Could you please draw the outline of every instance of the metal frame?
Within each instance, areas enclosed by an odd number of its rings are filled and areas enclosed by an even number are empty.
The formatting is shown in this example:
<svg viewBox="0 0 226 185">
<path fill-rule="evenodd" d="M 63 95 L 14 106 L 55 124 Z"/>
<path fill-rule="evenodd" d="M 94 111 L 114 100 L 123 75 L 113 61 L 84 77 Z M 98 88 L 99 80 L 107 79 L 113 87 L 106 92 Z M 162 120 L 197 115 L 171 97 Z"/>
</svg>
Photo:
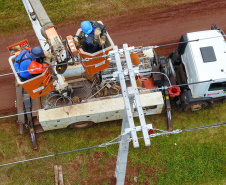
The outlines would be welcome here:
<svg viewBox="0 0 226 185">
<path fill-rule="evenodd" d="M 119 79 L 124 100 L 125 107 L 124 112 L 121 131 L 121 137 L 118 154 L 116 168 L 115 172 L 115 176 L 117 180 L 117 185 L 123 185 L 125 180 L 126 169 L 129 147 L 130 134 L 132 138 L 134 148 L 138 148 L 139 144 L 137 136 L 137 131 L 141 130 L 143 134 L 143 138 L 146 146 L 150 146 L 150 138 L 148 134 L 148 129 L 152 129 L 152 125 L 150 123 L 147 127 L 140 99 L 138 90 L 135 79 L 135 72 L 136 68 L 133 67 L 130 56 L 130 51 L 133 48 L 129 48 L 127 44 L 123 44 L 123 50 L 126 60 L 128 70 L 124 71 L 122 68 L 120 56 L 119 53 L 122 51 L 117 49 L 119 48 L 116 46 L 113 47 L 113 52 L 116 62 L 118 71 L 116 73 Z M 135 102 L 138 113 L 141 126 L 135 126 L 133 118 L 133 104 L 135 100 Z M 125 76 L 124 74 L 128 71 L 130 79 L 131 87 L 126 87 Z"/>
<path fill-rule="evenodd" d="M 41 26 L 32 7 L 29 1 L 30 0 L 22 0 L 22 1 L 27 12 L 29 18 L 32 24 L 33 29 L 43 50 L 48 50 L 49 48 L 49 44 L 44 42 L 47 40 L 42 36 L 40 29 L 41 31 Z"/>
</svg>

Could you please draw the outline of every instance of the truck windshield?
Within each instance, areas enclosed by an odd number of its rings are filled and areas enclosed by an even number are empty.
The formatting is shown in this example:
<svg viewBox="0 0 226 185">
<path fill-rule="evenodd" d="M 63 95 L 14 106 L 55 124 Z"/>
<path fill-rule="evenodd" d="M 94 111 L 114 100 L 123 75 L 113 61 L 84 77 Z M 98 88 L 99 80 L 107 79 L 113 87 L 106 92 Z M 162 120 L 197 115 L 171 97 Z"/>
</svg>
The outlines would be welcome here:
<svg viewBox="0 0 226 185">
<path fill-rule="evenodd" d="M 226 90 L 226 82 L 219 82 L 217 83 L 212 83 L 210 86 L 208 91 L 224 90 Z"/>
</svg>

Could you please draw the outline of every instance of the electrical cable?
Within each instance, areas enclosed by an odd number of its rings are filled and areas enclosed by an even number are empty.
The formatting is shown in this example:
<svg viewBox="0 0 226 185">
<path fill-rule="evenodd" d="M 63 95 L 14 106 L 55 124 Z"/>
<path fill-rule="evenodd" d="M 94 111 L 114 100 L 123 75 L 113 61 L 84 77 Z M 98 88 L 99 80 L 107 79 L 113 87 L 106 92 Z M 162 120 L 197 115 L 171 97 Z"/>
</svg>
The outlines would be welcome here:
<svg viewBox="0 0 226 185">
<path fill-rule="evenodd" d="M 4 74 L 0 75 L 0 77 L 6 76 L 14 74 L 15 73 L 6 73 L 8 74 Z"/>
<path fill-rule="evenodd" d="M 186 43 L 192 42 L 196 42 L 200 40 L 204 40 L 214 38 L 222 37 L 226 37 L 226 35 L 223 35 L 221 36 L 211 37 L 199 39 L 187 41 L 174 43 L 162 45 L 156 46 L 149 46 L 138 49 L 133 49 L 135 50 L 132 52 L 136 52 L 143 51 L 148 49 L 152 49 L 156 48 L 169 46 L 174 45 Z M 94 66 L 97 64 L 89 65 L 85 65 L 83 62 L 92 60 L 102 58 L 104 58 L 104 56 L 100 56 L 96 57 L 83 59 L 79 59 L 78 61 L 83 63 L 82 64 L 86 67 Z M 38 69 L 42 69 L 51 67 L 62 66 L 60 65 L 74 64 L 74 62 L 64 62 L 64 63 L 49 65 L 51 66 L 47 66 L 40 68 L 35 68 Z M 10 75 L 15 73 L 6 73 L 8 74 L 4 74 L 0 75 L 0 77 Z M 111 54 L 106 55 L 106 57 L 110 57 L 114 55 L 113 53 Z M 21 72 L 32 71 L 33 71 L 33 69 L 31 70 L 27 70 L 21 71 Z M 122 49 L 119 51 L 123 52 L 124 50 Z M 17 72 L 17 73 L 21 73 L 19 72 Z"/>
<path fill-rule="evenodd" d="M 17 161 L 9 163 L 1 164 L 0 167 L 4 166 L 8 166 L 8 165 L 21 163 L 31 161 L 47 158 L 62 155 L 77 152 L 86 150 L 93 149 L 101 147 L 106 147 L 107 145 L 111 145 L 120 143 L 123 141 L 113 142 L 113 141 L 117 139 L 123 135 L 128 134 L 130 133 L 122 133 L 124 134 L 120 135 L 112 140 L 108 142 L 98 145 L 90 147 L 78 149 L 73 150 L 65 152 L 52 154 L 50 155 L 34 158 L 29 159 L 25 160 Z M 211 128 L 212 127 L 224 126 L 226 123 L 226 122 L 222 122 L 224 123 L 220 123 L 209 125 L 198 127 L 197 127 L 186 129 L 181 130 L 179 129 L 169 132 L 170 131 L 163 131 L 163 133 L 159 133 L 148 135 L 151 137 L 155 137 L 172 134 L 177 134 L 182 132 L 191 131 L 199 129 Z M 131 138 L 126 142 L 130 142 L 132 140 Z M 157 129 L 153 129 L 156 130 L 162 131 L 163 130 Z M 142 137 L 137 138 L 140 139 L 144 137 Z"/>
<path fill-rule="evenodd" d="M 196 130 L 200 129 L 204 129 L 214 127 L 225 126 L 226 122 L 222 122 L 224 123 L 220 123 L 209 125 L 198 127 L 191 128 L 187 129 L 182 129 L 184 130 L 179 129 L 171 131 L 165 131 L 158 129 L 154 129 L 153 127 L 153 130 L 157 130 L 163 132 L 161 133 L 156 133 L 148 135 L 151 137 L 155 137 L 168 135 L 172 135 L 184 132 Z M 140 139 L 144 137 L 142 137 L 137 138 Z M 123 134 L 127 134 L 129 133 L 125 133 Z M 132 138 L 129 139 L 132 140 Z"/>
<path fill-rule="evenodd" d="M 174 85 L 161 87 L 157 88 L 149 89 L 143 89 L 138 92 L 142 93 L 152 91 L 154 91 L 168 89 L 171 87 L 180 87 L 184 86 L 193 85 L 201 83 L 212 82 L 216 81 L 214 80 L 210 80 L 212 79 L 209 80 L 197 82 L 195 82 L 184 84 Z"/>
<path fill-rule="evenodd" d="M 195 82 L 186 84 L 174 85 L 170 86 L 166 86 L 158 88 L 150 89 L 143 89 L 138 91 L 141 93 L 156 91 L 160 90 L 169 89 L 171 87 L 175 87 L 179 86 L 178 87 L 190 85 L 194 85 L 196 84 L 209 82 L 213 82 L 215 80 L 209 80 L 207 81 Z M 10 117 L 21 115 L 34 112 L 38 112 L 40 110 L 36 110 L 36 111 L 29 112 L 17 114 L 6 116 L 0 117 L 0 119 Z M 94 94 L 88 98 L 87 99 L 87 100 L 91 98 L 97 94 L 98 93 L 111 82 L 112 82 L 112 78 L 110 81 L 105 84 L 105 86 L 104 86 L 100 89 Z M 59 94 L 55 95 L 54 95 L 49 98 L 50 100 L 53 96 L 57 96 Z M 50 102 L 49 100 L 48 102 Z M 53 103 L 52 105 L 54 105 Z"/>
<path fill-rule="evenodd" d="M 34 158 L 20 161 L 13 162 L 0 165 L 0 167 L 4 166 L 8 166 L 8 165 L 20 163 L 24 162 L 33 161 L 35 160 L 47 158 L 61 155 L 75 152 L 87 150 L 97 148 L 101 146 L 98 145 L 96 146 L 90 147 L 79 149 L 74 150 L 65 152 L 59 153 L 54 154 L 41 157 Z"/>
<path fill-rule="evenodd" d="M 167 75 L 163 73 L 159 72 L 150 72 L 153 73 L 158 73 L 164 75 L 167 79 L 170 85 L 170 87 L 165 86 L 165 87 L 150 89 L 143 89 L 139 91 L 140 93 L 152 91 L 167 89 L 171 87 L 180 87 L 184 86 L 197 84 L 202 83 L 214 81 L 215 80 L 211 80 L 196 82 L 184 84 L 175 85 L 171 85 L 171 83 Z M 189 41 L 174 43 L 172 43 L 172 45 L 184 43 L 192 42 L 200 40 L 208 39 L 210 38 L 204 38 L 202 39 L 198 39 Z M 53 67 L 55 66 L 67 64 L 71 63 L 72 62 L 67 62 L 65 63 L 57 64 L 40 68 L 36 68 L 39 69 Z M 28 113 L 23 113 L 17 114 L 6 116 L 0 117 L 0 119 L 9 117 L 16 116 L 29 113 L 33 113 L 31 112 L 26 112 Z M 108 84 L 112 81 L 111 79 L 108 83 L 93 95 L 88 98 L 89 99 L 96 95 L 98 93 Z M 0 77 L 10 75 L 15 73 L 7 73 L 9 74 L 4 74 L 0 75 Z M 33 69 L 29 70 L 26 70 L 18 72 L 16 73 L 19 73 L 29 71 L 33 71 Z M 165 45 L 161 45 L 158 47 L 163 47 L 168 46 L 171 44 L 167 44 Z M 102 57 L 95 57 L 88 59 L 88 60 L 97 58 L 104 58 Z M 209 37 L 212 38 L 217 38 L 215 37 Z M 216 37 L 220 37 L 222 36 L 218 36 Z M 86 58 L 85 61 L 87 61 L 87 60 Z M 37 111 L 34 112 L 38 112 L 38 109 Z M 225 36 L 226 36 L 226 35 L 222 35 Z"/>
<path fill-rule="evenodd" d="M 171 86 L 172 86 L 168 76 L 165 74 L 161 72 L 151 72 L 149 73 L 156 74 L 160 74 L 164 75 L 167 79 L 170 85 Z"/>
<path fill-rule="evenodd" d="M 12 115 L 4 116 L 0 117 L 0 119 L 7 118 L 15 116 L 23 115 L 37 112 L 40 110 L 35 110 L 37 111 L 32 111 L 28 112 L 20 113 Z"/>
<path fill-rule="evenodd" d="M 226 122 L 221 122 L 223 123 L 214 124 L 205 126 L 197 127 L 186 129 L 181 130 L 181 132 L 191 131 L 194 130 L 201 129 L 205 129 L 211 127 L 216 127 L 221 126 L 226 124 Z"/>
</svg>

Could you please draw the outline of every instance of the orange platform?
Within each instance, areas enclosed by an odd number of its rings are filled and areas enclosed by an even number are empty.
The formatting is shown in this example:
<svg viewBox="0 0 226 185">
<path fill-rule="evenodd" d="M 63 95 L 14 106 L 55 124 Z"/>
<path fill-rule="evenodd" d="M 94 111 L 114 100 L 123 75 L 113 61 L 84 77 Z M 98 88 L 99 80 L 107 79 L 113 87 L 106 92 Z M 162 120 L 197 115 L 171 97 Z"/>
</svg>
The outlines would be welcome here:
<svg viewBox="0 0 226 185">
<path fill-rule="evenodd" d="M 9 62 L 14 74 L 16 79 L 19 85 L 20 84 L 25 89 L 32 99 L 34 99 L 44 95 L 52 91 L 53 89 L 53 84 L 48 82 L 48 84 L 46 84 L 47 82 L 47 80 L 45 81 L 46 78 L 49 73 L 47 68 L 42 74 L 41 74 L 35 77 L 25 81 L 21 81 L 21 80 L 16 71 L 15 72 L 14 64 L 16 56 L 14 55 L 9 57 Z"/>
<path fill-rule="evenodd" d="M 88 74 L 92 75 L 101 71 L 108 68 L 109 66 L 109 60 L 106 60 L 106 58 L 100 56 L 103 56 L 103 54 L 102 50 L 94 53 L 95 54 L 90 54 L 87 52 L 81 51 L 81 49 L 78 49 L 78 51 L 83 60 L 85 59 L 91 59 L 87 61 L 83 61 L 81 62 L 83 66 L 83 67 Z M 106 51 L 105 50 L 106 55 L 108 54 L 110 50 Z M 102 57 L 100 58 L 96 58 L 94 57 Z M 96 59 L 93 59 L 90 58 L 94 58 Z"/>
<path fill-rule="evenodd" d="M 101 71 L 108 68 L 109 66 L 109 62 L 108 57 L 106 58 L 102 55 L 104 55 L 103 50 L 100 50 L 94 53 L 90 53 L 85 51 L 81 48 L 78 48 L 78 52 L 80 56 L 83 61 L 81 63 L 83 66 L 86 72 L 87 73 L 91 75 L 92 75 Z M 107 32 L 107 36 L 105 46 L 105 54 L 108 55 L 109 51 L 111 51 L 113 48 L 114 44 L 111 38 Z M 82 30 L 80 27 L 77 31 L 76 35 L 78 36 Z M 78 37 L 74 37 L 75 41 L 79 42 Z M 104 24 L 100 21 L 96 21 L 98 22 L 102 24 Z M 86 61 L 85 59 L 92 59 Z M 90 58 L 95 58 L 93 59 Z M 101 57 L 102 56 L 104 57 Z M 96 58 L 97 57 L 99 58 Z"/>
</svg>

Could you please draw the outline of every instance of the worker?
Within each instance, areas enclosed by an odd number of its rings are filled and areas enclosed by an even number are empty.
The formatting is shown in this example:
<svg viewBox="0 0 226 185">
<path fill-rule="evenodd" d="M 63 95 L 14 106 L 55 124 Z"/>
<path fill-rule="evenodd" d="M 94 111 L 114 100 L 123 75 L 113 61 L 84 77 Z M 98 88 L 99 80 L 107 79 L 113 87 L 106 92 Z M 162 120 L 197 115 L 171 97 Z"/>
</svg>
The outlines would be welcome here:
<svg viewBox="0 0 226 185">
<path fill-rule="evenodd" d="M 40 46 L 36 46 L 31 49 L 25 49 L 15 58 L 15 62 L 14 65 L 15 69 L 22 81 L 24 81 L 36 76 L 39 74 L 43 73 L 46 69 L 47 65 L 48 66 L 50 62 L 49 58 L 52 56 L 47 56 L 48 64 L 45 60 L 44 62 L 45 55 L 43 50 Z"/>
<path fill-rule="evenodd" d="M 81 45 L 85 47 L 82 48 L 87 48 L 86 49 L 89 53 L 93 53 L 97 51 L 101 50 L 101 45 L 104 47 L 106 41 L 106 37 L 107 33 L 106 32 L 106 28 L 103 24 L 99 23 L 96 21 L 84 21 L 81 23 L 81 27 L 82 31 L 79 36 L 80 42 Z M 87 47 L 84 46 L 84 41 L 87 46 Z"/>
</svg>

